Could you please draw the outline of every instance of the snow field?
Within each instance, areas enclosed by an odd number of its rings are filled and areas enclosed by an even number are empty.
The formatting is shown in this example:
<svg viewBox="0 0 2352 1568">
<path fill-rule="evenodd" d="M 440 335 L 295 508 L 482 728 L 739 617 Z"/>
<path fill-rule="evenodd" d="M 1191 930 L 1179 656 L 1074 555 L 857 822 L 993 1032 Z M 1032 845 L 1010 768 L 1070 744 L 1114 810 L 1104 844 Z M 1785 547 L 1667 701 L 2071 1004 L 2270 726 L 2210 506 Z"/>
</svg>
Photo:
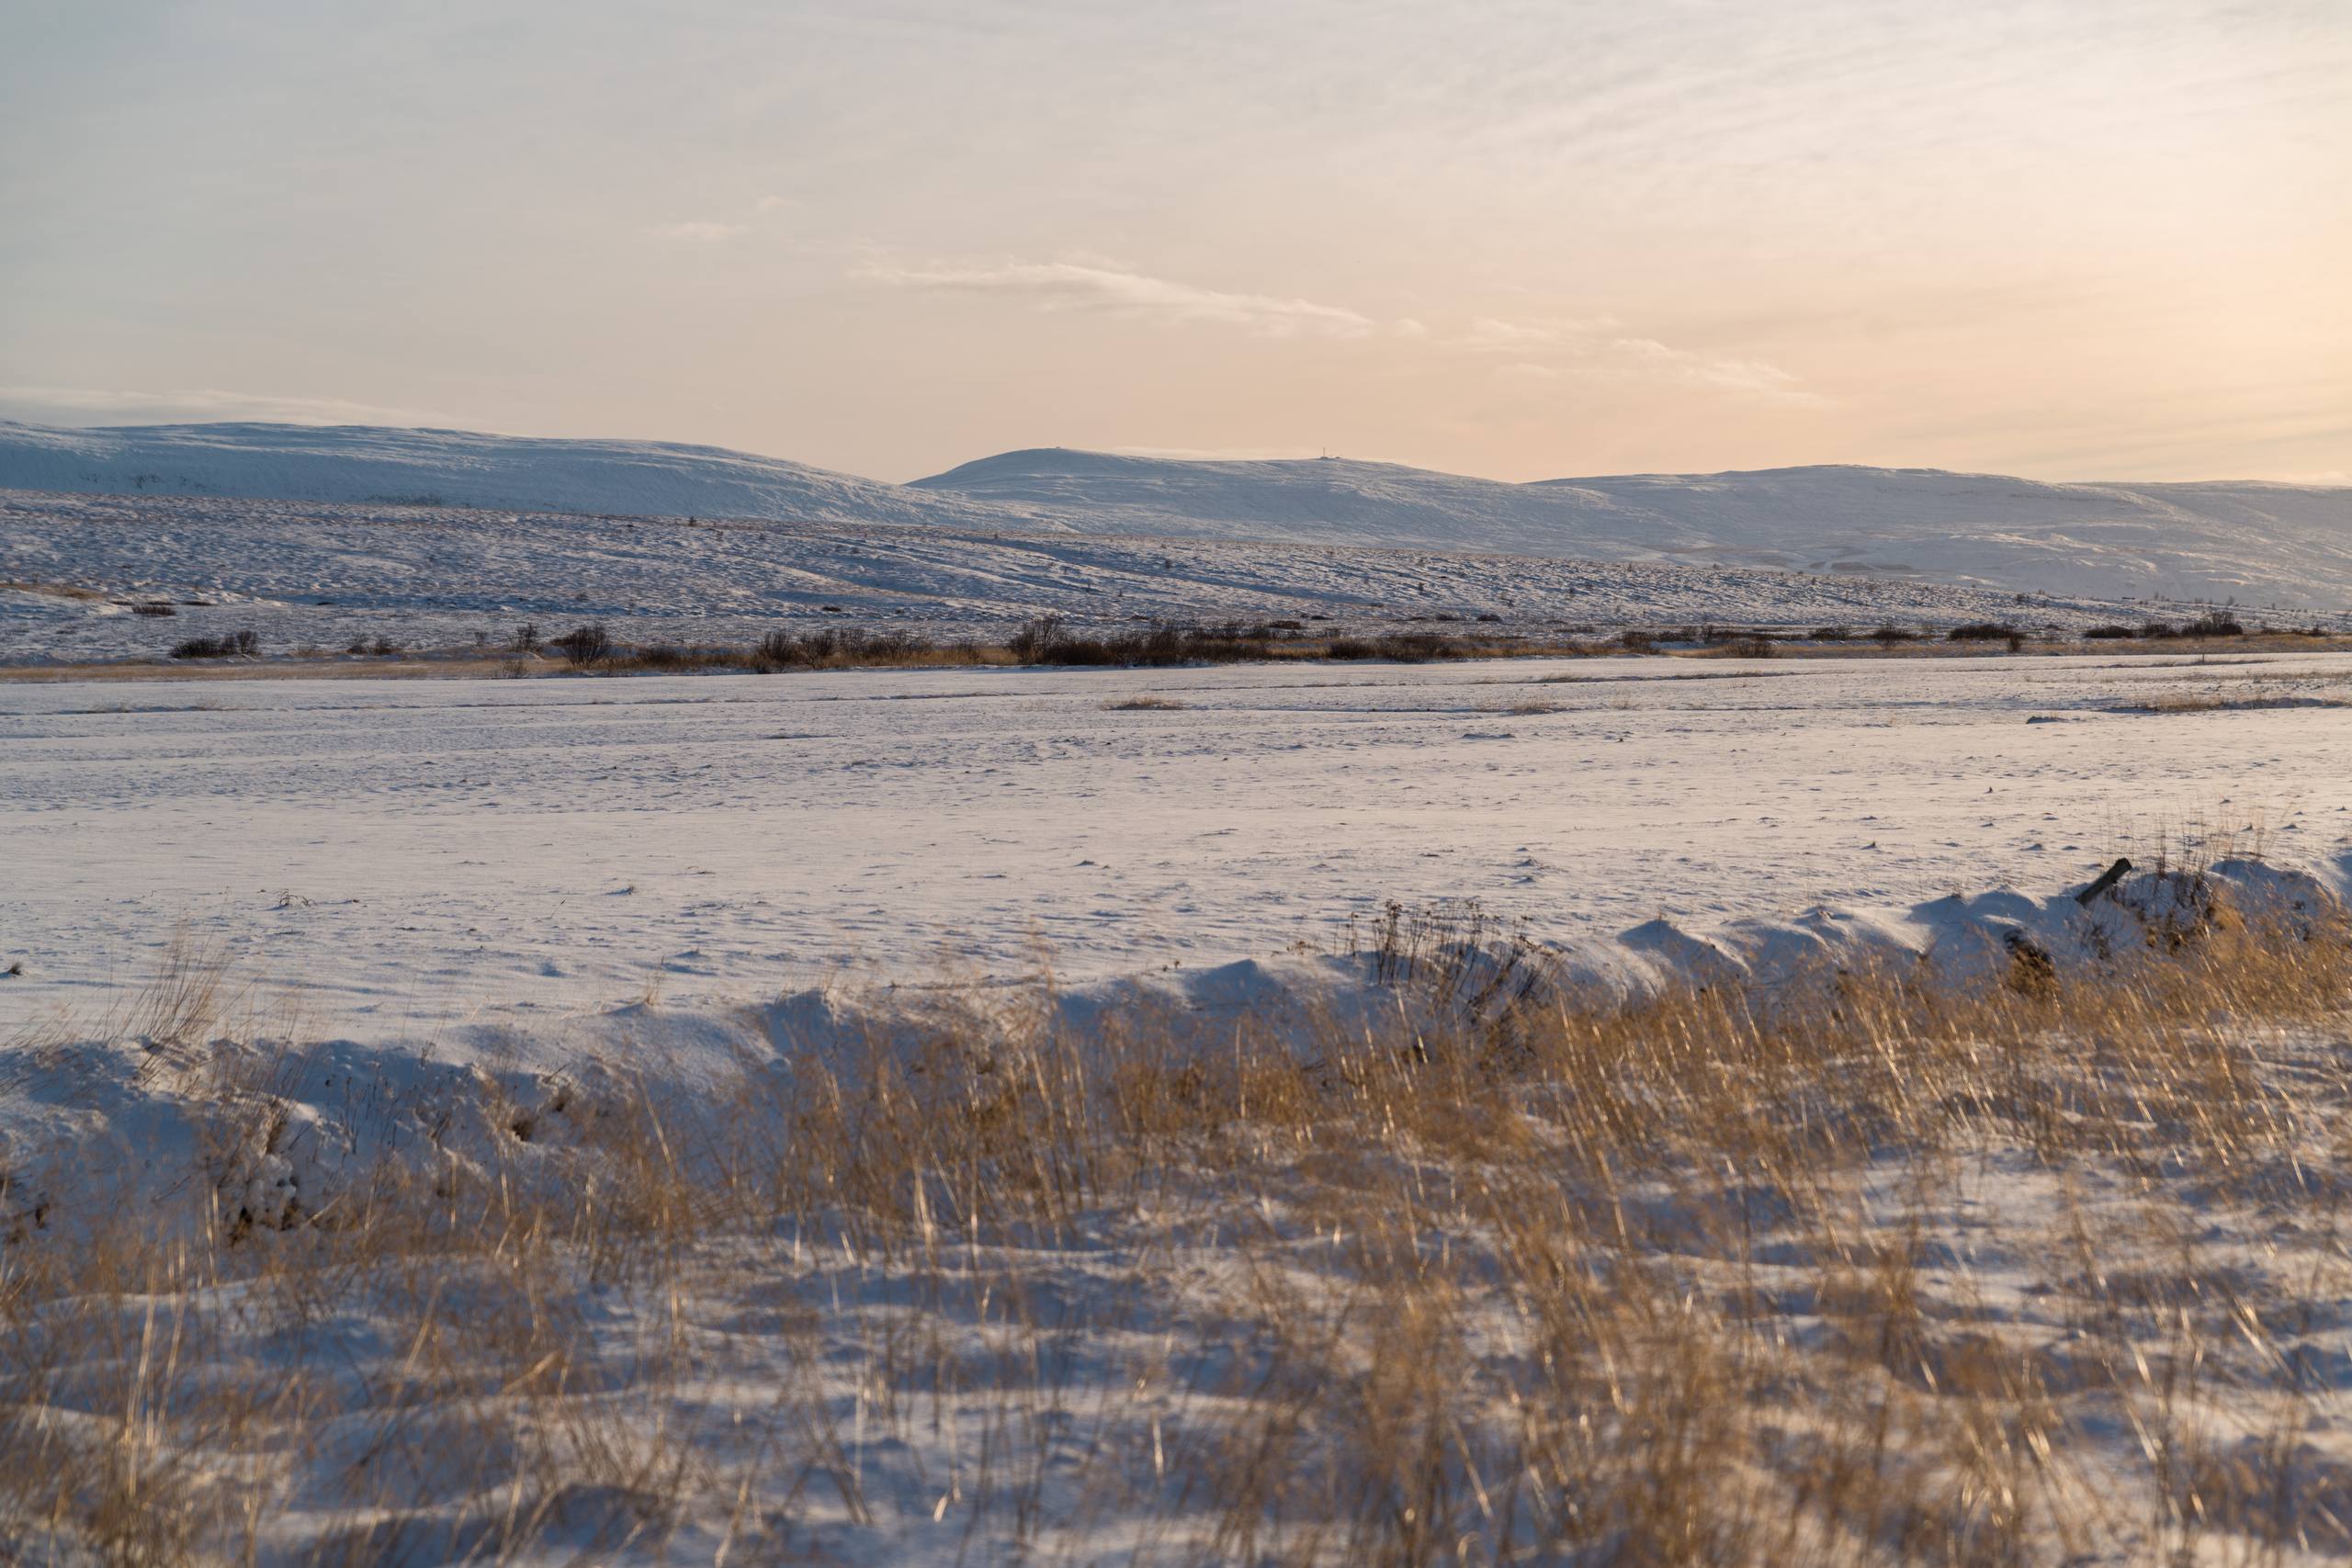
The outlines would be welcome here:
<svg viewBox="0 0 2352 1568">
<path fill-rule="evenodd" d="M 656 994 L 672 1009 L 718 1008 L 861 974 L 904 981 L 949 963 L 1001 978 L 1027 974 L 1041 950 L 1075 979 L 1265 957 L 1299 941 L 1329 950 L 1387 903 L 1473 899 L 1609 972 L 1627 962 L 1623 934 L 1661 918 L 1694 935 L 1736 921 L 1785 922 L 1812 908 L 1861 915 L 2007 886 L 2037 897 L 2087 880 L 2119 852 L 2145 857 L 2160 829 L 2216 832 L 2332 878 L 2352 841 L 2345 710 L 2332 706 L 2147 714 L 2114 710 L 2214 694 L 2231 701 L 2342 699 L 2352 660 L 2289 656 L 2202 662 L 2151 658 L 1925 661 L 1670 659 L 1115 671 L 989 670 L 527 681 L 51 683 L 0 686 L 0 824 L 7 844 L 5 953 L 28 973 L 0 987 L 0 1028 L 61 1010 L 96 1012 L 149 976 L 175 929 L 205 934 L 250 982 L 295 988 L 318 1029 L 368 1040 L 423 1039 L 462 1022 L 556 1020 Z M 1183 706 L 1120 710 L 1139 696 Z"/>
</svg>

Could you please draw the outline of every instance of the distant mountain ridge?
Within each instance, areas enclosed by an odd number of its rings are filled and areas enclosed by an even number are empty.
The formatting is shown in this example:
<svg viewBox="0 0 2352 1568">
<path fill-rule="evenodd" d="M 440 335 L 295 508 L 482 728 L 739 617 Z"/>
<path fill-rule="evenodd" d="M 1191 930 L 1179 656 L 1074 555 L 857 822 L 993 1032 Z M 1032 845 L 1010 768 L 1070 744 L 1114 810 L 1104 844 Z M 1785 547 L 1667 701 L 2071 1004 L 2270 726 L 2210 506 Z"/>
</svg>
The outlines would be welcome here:
<svg viewBox="0 0 2352 1568">
<path fill-rule="evenodd" d="M 2086 597 L 2205 599 L 2324 609 L 2352 606 L 2352 489 L 2256 482 L 2064 484 L 1930 469 L 1829 466 L 1704 474 L 1628 475 L 1510 483 L 1351 459 L 1183 460 L 1048 448 L 1005 452 L 902 486 L 705 446 L 496 436 L 469 432 L 252 424 L 198 424 L 67 429 L 0 422 L 0 488 L 96 493 L 169 493 L 389 504 L 410 502 L 631 515 L 682 515 L 1383 546 L 1614 560 L 1660 560 L 1892 576 Z"/>
</svg>

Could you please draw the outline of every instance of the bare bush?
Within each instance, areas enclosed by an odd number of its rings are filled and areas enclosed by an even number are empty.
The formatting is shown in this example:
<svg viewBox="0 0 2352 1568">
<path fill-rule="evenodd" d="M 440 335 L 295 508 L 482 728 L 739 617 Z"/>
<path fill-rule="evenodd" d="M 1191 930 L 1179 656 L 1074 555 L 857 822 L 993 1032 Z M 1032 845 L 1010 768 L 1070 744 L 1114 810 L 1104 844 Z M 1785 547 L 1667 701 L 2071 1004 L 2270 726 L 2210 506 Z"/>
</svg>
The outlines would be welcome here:
<svg viewBox="0 0 2352 1568">
<path fill-rule="evenodd" d="M 2184 625 L 2180 634 L 2186 637 L 2235 637 L 2245 636 L 2245 627 L 2232 614 L 2216 608 Z"/>
<path fill-rule="evenodd" d="M 551 640 L 549 645 L 560 652 L 571 664 L 579 667 L 594 666 L 611 658 L 616 649 L 605 626 L 601 623 L 588 623 Z"/>
<path fill-rule="evenodd" d="M 186 639 L 173 646 L 169 657 L 181 660 L 196 660 L 254 656 L 259 652 L 259 635 L 250 627 L 219 637 L 202 637 Z"/>
</svg>

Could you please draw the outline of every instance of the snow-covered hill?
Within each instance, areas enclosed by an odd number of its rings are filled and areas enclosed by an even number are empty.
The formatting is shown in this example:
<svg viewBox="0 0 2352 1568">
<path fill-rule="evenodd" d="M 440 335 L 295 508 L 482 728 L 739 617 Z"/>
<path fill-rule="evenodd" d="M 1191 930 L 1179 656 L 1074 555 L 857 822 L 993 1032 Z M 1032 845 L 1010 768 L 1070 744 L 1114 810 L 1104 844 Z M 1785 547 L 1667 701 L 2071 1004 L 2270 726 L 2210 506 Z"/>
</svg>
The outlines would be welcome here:
<svg viewBox="0 0 2352 1568">
<path fill-rule="evenodd" d="M 613 518 L 539 512 L 157 496 L 121 497 L 0 492 L 0 664 L 156 655 L 187 637 L 252 629 L 271 651 L 385 637 L 408 648 L 449 648 L 503 638 L 525 618 L 551 631 L 593 617 L 627 641 L 745 644 L 783 624 L 887 626 L 941 637 L 1003 634 L 1028 616 L 1055 613 L 1082 621 L 1314 619 L 1352 632 L 1449 617 L 1521 631 L 1716 624 L 1809 628 L 1829 624 L 1939 626 L 1994 620 L 2075 628 L 2156 613 L 2152 607 L 1855 575 L 1813 575 L 1677 561 L 1607 561 L 1397 548 L 817 522 Z M 137 615 L 134 603 L 172 601 L 174 615 Z"/>
<path fill-rule="evenodd" d="M 1913 577 L 1999 588 L 2110 598 L 2157 596 L 2330 608 L 2352 604 L 2352 489 L 2223 481 L 2194 484 L 2053 484 L 1998 476 L 1837 466 L 1696 475 L 1637 475 L 1510 484 L 1354 460 L 1182 461 L 1050 449 L 1010 453 L 966 465 L 911 487 L 998 504 L 1046 527 L 1503 550 L 1520 554 L 1629 560 L 1662 559 Z"/>
<path fill-rule="evenodd" d="M 923 525 L 1001 522 L 998 509 L 937 494 L 722 448 L 653 442 L 526 438 L 459 431 L 221 423 L 68 429 L 0 421 L 0 488 L 79 493 L 213 496 L 295 501 L 515 509 L 607 515 L 736 517 Z"/>
<path fill-rule="evenodd" d="M 1701 475 L 1637 475 L 1513 484 L 1354 460 L 1183 461 L 1048 449 L 1006 453 L 902 486 L 717 448 L 647 442 L 546 440 L 444 431 L 220 423 L 71 430 L 0 422 L 0 488 L 58 492 L 199 496 L 657 516 L 1264 541 L 1875 575 L 2080 598 L 2220 600 L 2307 610 L 2352 607 L 2352 489 L 2237 482 L 2069 485 L 1935 470 L 1820 467 Z"/>
</svg>

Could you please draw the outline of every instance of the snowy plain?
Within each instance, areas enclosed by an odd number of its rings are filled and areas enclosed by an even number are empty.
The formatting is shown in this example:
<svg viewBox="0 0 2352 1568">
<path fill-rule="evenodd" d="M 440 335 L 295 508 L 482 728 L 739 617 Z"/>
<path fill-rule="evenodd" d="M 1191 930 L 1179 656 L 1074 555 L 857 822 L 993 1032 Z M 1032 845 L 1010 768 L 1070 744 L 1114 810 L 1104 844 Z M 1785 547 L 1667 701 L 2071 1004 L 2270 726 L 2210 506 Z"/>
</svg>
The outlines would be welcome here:
<svg viewBox="0 0 2352 1568">
<path fill-rule="evenodd" d="M 0 987 L 0 1032 L 59 1009 L 97 1013 L 112 990 L 144 982 L 175 929 L 217 933 L 250 981 L 296 990 L 311 1027 L 390 1043 L 494 1020 L 549 1028 L 645 997 L 707 1014 L 840 980 L 1023 976 L 1043 962 L 1068 979 L 1265 958 L 1297 944 L 1334 951 L 1386 903 L 1471 899 L 1610 970 L 1737 921 L 1786 924 L 1815 906 L 1882 925 L 1949 894 L 2054 894 L 2168 834 L 2222 833 L 2342 886 L 2352 830 L 2352 660 L 2287 655 L 2228 659 L 1623 660 L 1100 671 L 1002 670 L 514 681 L 40 683 L 0 685 L 0 955 L 26 971 Z M 2186 698 L 2290 705 L 2169 713 L 2117 711 Z"/>
</svg>

